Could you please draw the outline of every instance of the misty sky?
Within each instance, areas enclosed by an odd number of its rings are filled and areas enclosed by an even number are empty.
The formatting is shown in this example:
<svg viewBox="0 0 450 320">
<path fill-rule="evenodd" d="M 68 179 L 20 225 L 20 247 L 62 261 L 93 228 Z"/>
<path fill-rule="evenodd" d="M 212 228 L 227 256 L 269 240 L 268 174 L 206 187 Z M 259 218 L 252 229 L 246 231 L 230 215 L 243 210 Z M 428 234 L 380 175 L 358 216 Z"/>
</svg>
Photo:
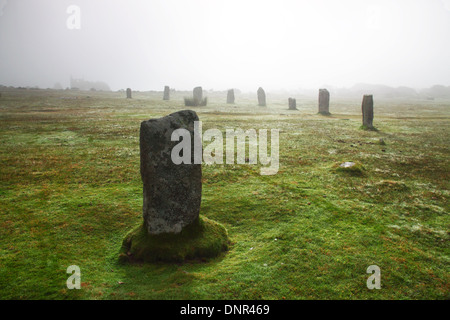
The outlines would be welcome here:
<svg viewBox="0 0 450 320">
<path fill-rule="evenodd" d="M 243 90 L 255 90 L 260 86 L 269 89 L 315 88 L 325 85 L 349 87 L 357 83 L 384 84 L 394 86 L 428 87 L 437 84 L 450 85 L 450 0 L 266 0 L 25 0 L 0 0 L 0 85 L 52 87 L 57 81 L 67 88 L 70 76 L 93 81 L 106 81 L 113 90 L 130 87 L 136 90 L 162 90 L 165 84 L 180 90 L 190 90 L 199 84 L 205 89 L 223 90 L 234 87 Z M 67 23 L 72 14 L 66 12 L 70 4 L 80 7 L 80 29 L 68 29 Z"/>
</svg>

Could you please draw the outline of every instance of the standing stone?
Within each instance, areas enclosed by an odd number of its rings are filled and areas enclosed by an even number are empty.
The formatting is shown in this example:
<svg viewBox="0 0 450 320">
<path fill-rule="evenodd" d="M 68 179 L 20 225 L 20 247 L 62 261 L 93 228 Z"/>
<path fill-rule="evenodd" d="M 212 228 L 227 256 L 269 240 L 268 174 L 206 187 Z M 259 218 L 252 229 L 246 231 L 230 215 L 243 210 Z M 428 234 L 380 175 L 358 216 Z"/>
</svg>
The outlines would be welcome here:
<svg viewBox="0 0 450 320">
<path fill-rule="evenodd" d="M 132 97 L 132 92 L 130 88 L 128 88 L 127 87 L 126 92 L 127 99 L 131 99 Z"/>
<path fill-rule="evenodd" d="M 373 107 L 373 96 L 371 95 L 365 95 L 363 96 L 362 107 L 362 114 L 363 126 L 369 129 L 373 129 L 373 120 L 374 116 Z"/>
<path fill-rule="evenodd" d="M 296 99 L 292 98 L 289 98 L 288 101 L 289 106 L 289 110 L 297 110 L 296 103 Z"/>
<path fill-rule="evenodd" d="M 327 89 L 319 89 L 319 113 L 325 115 L 330 115 L 329 108 L 330 95 Z"/>
<path fill-rule="evenodd" d="M 260 86 L 259 89 L 257 91 L 258 101 L 258 105 L 261 106 L 266 106 L 266 97 L 265 92 Z"/>
<path fill-rule="evenodd" d="M 202 100 L 203 100 L 203 94 L 202 87 L 195 87 L 193 90 L 193 94 L 194 102 L 198 105 L 200 105 Z"/>
<path fill-rule="evenodd" d="M 235 102 L 235 98 L 234 91 L 235 90 L 231 89 L 229 91 L 228 89 L 227 96 L 227 104 L 234 104 Z"/>
<path fill-rule="evenodd" d="M 174 113 L 162 118 L 148 120 L 141 123 L 140 132 L 140 168 L 143 185 L 143 211 L 144 225 L 150 235 L 165 233 L 180 233 L 182 229 L 195 221 L 199 216 L 201 200 L 202 182 L 201 183 L 202 173 L 201 164 L 194 164 L 194 122 L 199 120 L 195 111 L 185 110 Z M 172 149 L 181 141 L 171 141 L 172 132 L 177 129 L 186 129 L 190 135 L 191 154 L 190 159 L 191 164 L 182 163 L 177 165 L 172 162 L 171 155 Z M 185 135 L 181 140 L 187 139 Z M 182 152 L 187 152 L 184 148 Z"/>
<path fill-rule="evenodd" d="M 170 100 L 170 90 L 169 86 L 165 86 L 164 89 L 163 101 L 164 100 Z"/>
</svg>

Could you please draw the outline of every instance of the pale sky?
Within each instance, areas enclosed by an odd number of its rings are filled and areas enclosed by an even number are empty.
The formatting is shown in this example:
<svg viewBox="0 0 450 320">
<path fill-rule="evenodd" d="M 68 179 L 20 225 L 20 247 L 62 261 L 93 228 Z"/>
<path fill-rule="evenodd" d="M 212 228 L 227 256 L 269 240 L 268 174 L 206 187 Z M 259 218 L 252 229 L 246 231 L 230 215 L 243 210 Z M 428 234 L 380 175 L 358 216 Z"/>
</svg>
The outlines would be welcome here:
<svg viewBox="0 0 450 320">
<path fill-rule="evenodd" d="M 52 87 L 57 81 L 67 88 L 70 75 L 92 81 L 105 81 L 114 90 L 130 87 L 136 90 L 162 90 L 164 85 L 180 90 L 189 90 L 199 85 L 206 89 L 224 90 L 232 87 L 244 90 L 255 90 L 260 86 L 269 89 L 317 88 L 325 84 L 340 87 L 349 87 L 357 83 L 383 84 L 393 86 L 427 87 L 437 84 L 450 86 L 450 0 L 228 0 L 0 0 L 0 85 Z M 66 12 L 72 4 L 80 9 L 79 29 L 71 29 L 66 25 L 78 26 L 72 11 Z"/>
</svg>

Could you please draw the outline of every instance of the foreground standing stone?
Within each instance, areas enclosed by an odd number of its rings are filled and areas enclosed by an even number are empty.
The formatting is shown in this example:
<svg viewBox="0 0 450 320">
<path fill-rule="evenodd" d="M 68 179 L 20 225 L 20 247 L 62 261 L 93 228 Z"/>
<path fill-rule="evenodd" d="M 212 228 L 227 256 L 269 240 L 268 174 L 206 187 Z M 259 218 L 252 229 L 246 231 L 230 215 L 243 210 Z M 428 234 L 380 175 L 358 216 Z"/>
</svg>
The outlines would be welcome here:
<svg viewBox="0 0 450 320">
<path fill-rule="evenodd" d="M 258 105 L 261 106 L 266 106 L 266 99 L 265 90 L 264 92 L 263 88 L 259 87 L 259 89 L 257 91 L 258 101 Z"/>
<path fill-rule="evenodd" d="M 234 91 L 235 90 L 231 89 L 229 91 L 228 89 L 227 96 L 227 104 L 234 104 L 235 102 L 235 98 Z"/>
<path fill-rule="evenodd" d="M 170 90 L 169 86 L 165 86 L 164 89 L 163 101 L 164 100 L 170 100 Z"/>
<path fill-rule="evenodd" d="M 363 96 L 362 107 L 362 113 L 363 127 L 369 129 L 373 129 L 373 120 L 374 116 L 373 107 L 373 96 L 371 95 L 365 95 Z"/>
<path fill-rule="evenodd" d="M 132 97 L 132 92 L 130 88 L 128 88 L 127 87 L 126 92 L 127 99 L 131 99 Z"/>
<path fill-rule="evenodd" d="M 141 177 L 143 182 L 143 191 L 144 199 L 143 212 L 144 222 L 149 234 L 172 233 L 179 233 L 185 227 L 198 218 L 200 209 L 202 184 L 201 179 L 202 175 L 201 164 L 194 164 L 194 121 L 200 121 L 194 111 L 181 111 L 159 119 L 152 119 L 141 123 L 140 140 Z M 191 164 L 173 164 L 171 157 L 171 151 L 180 142 L 171 140 L 172 131 L 180 128 L 188 130 L 191 137 Z"/>
<path fill-rule="evenodd" d="M 329 108 L 330 95 L 327 89 L 319 89 L 319 113 L 325 115 L 330 115 Z"/>
<path fill-rule="evenodd" d="M 225 228 L 217 223 L 199 215 L 200 210 L 202 186 L 202 173 L 201 164 L 194 164 L 194 139 L 201 139 L 198 135 L 194 133 L 194 122 L 199 120 L 197 115 L 194 111 L 187 110 L 174 113 L 162 118 L 142 121 L 140 131 L 140 170 L 143 183 L 143 223 L 127 235 L 123 242 L 119 259 L 124 262 L 141 261 L 147 262 L 162 261 L 182 261 L 188 259 L 208 258 L 216 256 L 228 248 L 228 236 Z M 172 160 L 171 154 L 174 147 L 179 145 L 185 139 L 190 140 L 191 150 L 190 163 L 175 164 Z M 172 133 L 179 128 L 186 134 L 181 136 L 175 135 L 172 142 Z M 183 155 L 187 150 L 182 148 Z"/>
<path fill-rule="evenodd" d="M 296 99 L 292 98 L 289 98 L 288 101 L 289 106 L 289 110 L 297 110 L 296 103 Z"/>
</svg>

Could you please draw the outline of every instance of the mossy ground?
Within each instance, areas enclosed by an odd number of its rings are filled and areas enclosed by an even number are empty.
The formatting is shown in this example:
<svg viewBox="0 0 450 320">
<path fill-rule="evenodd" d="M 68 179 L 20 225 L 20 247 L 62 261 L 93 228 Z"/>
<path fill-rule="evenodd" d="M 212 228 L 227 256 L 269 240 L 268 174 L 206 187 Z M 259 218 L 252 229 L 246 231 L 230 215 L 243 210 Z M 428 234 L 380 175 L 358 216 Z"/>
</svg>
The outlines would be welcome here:
<svg viewBox="0 0 450 320">
<path fill-rule="evenodd" d="M 184 229 L 180 234 L 173 234 L 149 235 L 143 223 L 136 228 L 125 237 L 119 257 L 122 262 L 182 262 L 188 260 L 203 260 L 216 257 L 228 248 L 229 239 L 225 228 L 218 223 L 204 217 L 200 217 Z"/>
<path fill-rule="evenodd" d="M 139 127 L 141 121 L 185 109 L 183 98 L 192 92 L 173 93 L 170 101 L 162 101 L 162 92 L 152 93 L 133 92 L 133 99 L 126 99 L 124 93 L 17 90 L 2 92 L 0 105 L 0 299 L 343 299 L 449 299 L 449 260 L 450 100 L 390 100 L 376 99 L 374 124 L 380 131 L 361 131 L 361 99 L 332 100 L 330 104 L 331 117 L 317 115 L 317 97 L 296 97 L 298 111 L 287 111 L 286 97 L 268 93 L 267 108 L 258 108 L 256 95 L 236 95 L 236 105 L 226 105 L 226 93 L 205 92 L 209 106 L 195 109 L 203 123 L 203 130 L 218 128 L 224 133 L 227 128 L 280 129 L 280 170 L 275 176 L 260 176 L 259 165 L 204 165 L 201 215 L 225 225 L 232 244 L 227 253 L 204 262 L 194 260 L 183 263 L 118 263 L 118 253 L 125 235 L 142 221 L 142 184 L 139 172 Z M 333 172 L 332 165 L 345 161 L 359 161 L 367 169 L 362 177 Z M 367 267 L 374 264 L 381 268 L 381 290 L 370 290 L 366 288 Z M 81 270 L 81 290 L 68 290 L 66 268 L 77 264 Z M 407 188 L 397 188 L 381 181 L 401 181 Z M 379 139 L 384 139 L 386 145 L 378 145 Z"/>
</svg>

